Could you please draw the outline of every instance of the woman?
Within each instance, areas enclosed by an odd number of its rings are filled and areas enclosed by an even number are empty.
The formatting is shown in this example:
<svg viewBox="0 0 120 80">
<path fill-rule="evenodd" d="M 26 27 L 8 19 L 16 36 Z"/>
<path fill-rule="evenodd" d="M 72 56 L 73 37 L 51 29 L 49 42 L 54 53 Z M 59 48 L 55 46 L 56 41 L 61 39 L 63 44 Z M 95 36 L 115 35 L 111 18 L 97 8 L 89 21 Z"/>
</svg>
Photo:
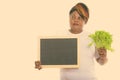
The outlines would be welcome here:
<svg viewBox="0 0 120 80">
<path fill-rule="evenodd" d="M 61 72 L 61 80 L 94 80 L 96 79 L 94 75 L 94 59 L 95 57 L 96 61 L 102 65 L 106 63 L 107 61 L 106 54 L 106 50 L 104 48 L 98 49 L 95 48 L 95 46 L 89 47 L 88 48 L 88 44 L 91 42 L 91 38 L 90 40 L 88 36 L 89 34 L 87 32 L 83 31 L 83 28 L 84 26 L 87 22 L 89 18 L 89 11 L 88 7 L 84 4 L 83 3 L 79 3 L 77 4 L 71 9 L 69 13 L 70 17 L 70 29 L 68 34 L 71 35 L 75 35 L 80 36 L 80 67 L 77 69 L 62 69 Z M 98 53 L 99 51 L 99 55 Z"/>
<path fill-rule="evenodd" d="M 61 75 L 60 80 L 96 80 L 95 76 L 94 75 L 94 59 L 95 57 L 96 61 L 102 65 L 106 63 L 107 61 L 106 50 L 104 48 L 96 49 L 95 46 L 89 47 L 88 48 L 88 44 L 92 41 L 91 40 L 88 36 L 89 34 L 85 31 L 83 31 L 83 28 L 84 26 L 87 22 L 89 18 L 89 10 L 87 6 L 83 3 L 79 3 L 77 4 L 71 9 L 69 13 L 70 23 L 70 30 L 68 31 L 68 35 L 75 35 L 80 36 L 80 67 L 78 68 L 62 69 L 61 70 Z M 36 67 L 37 69 L 41 69 L 40 62 L 41 61 L 36 61 Z"/>
</svg>

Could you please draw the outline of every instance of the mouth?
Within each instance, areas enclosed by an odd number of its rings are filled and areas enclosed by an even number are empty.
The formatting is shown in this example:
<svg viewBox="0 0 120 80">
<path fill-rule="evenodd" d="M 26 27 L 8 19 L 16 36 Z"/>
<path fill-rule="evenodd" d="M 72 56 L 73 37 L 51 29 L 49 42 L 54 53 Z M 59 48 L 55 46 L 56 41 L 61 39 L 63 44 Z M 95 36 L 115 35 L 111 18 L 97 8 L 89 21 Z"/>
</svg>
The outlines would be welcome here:
<svg viewBox="0 0 120 80">
<path fill-rule="evenodd" d="M 73 23 L 73 26 L 78 26 L 80 24 L 76 23 Z"/>
</svg>

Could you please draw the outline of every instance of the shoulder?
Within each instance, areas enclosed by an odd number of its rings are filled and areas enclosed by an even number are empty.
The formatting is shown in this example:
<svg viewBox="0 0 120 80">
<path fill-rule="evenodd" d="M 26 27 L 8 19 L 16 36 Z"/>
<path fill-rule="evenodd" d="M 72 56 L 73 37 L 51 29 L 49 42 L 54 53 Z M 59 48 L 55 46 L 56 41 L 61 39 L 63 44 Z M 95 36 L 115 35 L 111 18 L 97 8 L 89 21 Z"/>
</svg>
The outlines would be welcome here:
<svg viewBox="0 0 120 80">
<path fill-rule="evenodd" d="M 82 36 L 87 39 L 89 40 L 91 38 L 89 36 L 91 33 L 87 31 L 83 31 L 81 35 Z"/>
<path fill-rule="evenodd" d="M 86 34 L 84 35 L 89 36 L 91 33 L 92 32 L 86 31 L 84 29 L 83 34 Z"/>
</svg>

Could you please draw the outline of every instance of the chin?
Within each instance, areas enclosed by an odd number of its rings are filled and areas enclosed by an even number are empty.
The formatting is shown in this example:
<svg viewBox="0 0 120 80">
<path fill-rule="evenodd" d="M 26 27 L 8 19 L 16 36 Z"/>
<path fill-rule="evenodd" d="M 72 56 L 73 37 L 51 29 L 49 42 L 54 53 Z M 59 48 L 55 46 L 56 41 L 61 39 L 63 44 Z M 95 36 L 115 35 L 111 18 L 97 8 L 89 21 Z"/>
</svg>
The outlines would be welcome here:
<svg viewBox="0 0 120 80">
<path fill-rule="evenodd" d="M 83 29 L 77 26 L 76 26 L 72 29 L 77 30 L 81 30 Z"/>
<path fill-rule="evenodd" d="M 81 32 L 83 30 L 78 28 L 77 29 L 73 29 L 73 31 Z"/>
<path fill-rule="evenodd" d="M 77 26 L 73 25 L 70 27 L 74 30 L 80 30 L 81 31 L 82 30 L 82 26 Z"/>
</svg>

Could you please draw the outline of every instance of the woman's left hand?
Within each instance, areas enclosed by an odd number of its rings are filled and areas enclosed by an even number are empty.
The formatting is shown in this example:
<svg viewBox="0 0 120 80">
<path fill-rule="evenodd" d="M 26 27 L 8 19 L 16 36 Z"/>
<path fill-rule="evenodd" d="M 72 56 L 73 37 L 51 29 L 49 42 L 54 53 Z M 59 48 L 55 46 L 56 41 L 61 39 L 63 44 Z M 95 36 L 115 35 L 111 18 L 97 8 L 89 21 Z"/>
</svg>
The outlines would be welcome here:
<svg viewBox="0 0 120 80">
<path fill-rule="evenodd" d="M 98 48 L 97 51 L 99 55 L 99 58 L 97 58 L 97 62 L 98 62 L 102 65 L 106 63 L 107 61 L 107 50 L 104 48 Z"/>
<path fill-rule="evenodd" d="M 104 48 L 98 48 L 97 50 L 100 57 L 107 57 L 107 50 Z"/>
</svg>

